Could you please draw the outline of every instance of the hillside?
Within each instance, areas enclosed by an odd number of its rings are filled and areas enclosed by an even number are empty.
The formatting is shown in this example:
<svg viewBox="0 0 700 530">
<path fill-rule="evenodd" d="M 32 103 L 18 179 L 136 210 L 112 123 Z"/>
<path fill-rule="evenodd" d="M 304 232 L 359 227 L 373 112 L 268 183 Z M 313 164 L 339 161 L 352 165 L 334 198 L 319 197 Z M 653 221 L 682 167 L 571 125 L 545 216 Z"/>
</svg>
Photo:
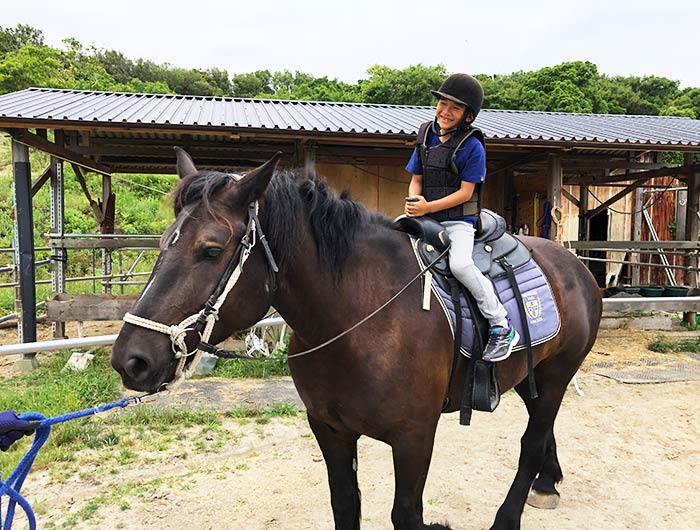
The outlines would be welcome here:
<svg viewBox="0 0 700 530">
<path fill-rule="evenodd" d="M 125 175 L 118 174 L 113 176 L 113 186 L 116 196 L 115 232 L 123 234 L 160 234 L 174 219 L 168 195 L 178 180 L 175 175 Z M 99 228 L 70 164 L 65 164 L 65 233 L 97 233 Z M 13 226 L 13 182 L 11 144 L 9 136 L 3 133 L 0 137 L 0 249 L 12 248 Z M 34 244 L 37 249 L 47 246 L 46 234 L 50 231 L 50 187 L 47 182 L 34 198 L 33 205 L 35 236 Z M 101 256 L 90 251 L 71 251 L 69 255 L 68 270 L 69 277 L 90 275 L 99 271 Z M 33 180 L 47 167 L 49 160 L 46 154 L 30 149 L 30 161 Z M 127 270 L 137 254 L 133 252 L 121 252 L 112 257 L 114 271 Z M 0 288 L 0 317 L 13 309 L 13 295 L 11 287 Z M 69 284 L 68 292 L 92 292 L 101 290 L 99 282 L 87 281 Z M 88 172 L 86 179 L 90 193 L 95 200 L 101 196 L 101 176 Z M 37 271 L 37 281 L 50 279 L 48 266 L 38 266 Z M 155 257 L 150 255 L 138 265 L 137 271 L 149 270 Z M 39 285 L 37 299 L 41 300 L 50 294 L 50 285 Z M 0 267 L 11 264 L 12 258 L 10 252 L 1 252 L 0 257 Z M 0 284 L 12 283 L 12 273 L 0 273 Z M 37 261 L 47 259 L 49 253 L 45 250 L 37 250 Z M 126 292 L 138 290 L 140 286 L 128 286 Z"/>
</svg>

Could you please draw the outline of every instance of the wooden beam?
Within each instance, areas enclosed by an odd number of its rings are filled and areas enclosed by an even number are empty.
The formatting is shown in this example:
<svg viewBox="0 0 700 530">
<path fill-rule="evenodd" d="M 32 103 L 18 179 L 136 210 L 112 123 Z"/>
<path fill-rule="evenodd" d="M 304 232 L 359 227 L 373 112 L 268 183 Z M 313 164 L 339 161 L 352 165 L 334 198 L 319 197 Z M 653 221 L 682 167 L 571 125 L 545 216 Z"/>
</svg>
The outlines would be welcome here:
<svg viewBox="0 0 700 530">
<path fill-rule="evenodd" d="M 675 166 L 670 166 L 660 163 L 631 162 L 621 159 L 617 160 L 609 157 L 582 158 L 584 157 L 562 157 L 562 163 L 566 171 L 582 169 L 617 169 L 640 170 L 655 170 Z"/>
<path fill-rule="evenodd" d="M 546 159 L 547 154 L 539 153 L 531 153 L 524 156 L 513 157 L 502 166 L 493 171 L 489 172 L 489 178 L 497 174 L 508 171 L 521 165 L 534 162 L 540 162 Z"/>
<path fill-rule="evenodd" d="M 130 310 L 138 295 L 115 296 L 107 295 L 94 295 L 61 293 L 46 301 L 47 319 L 53 321 L 114 321 L 121 320 L 126 312 Z"/>
<path fill-rule="evenodd" d="M 694 165 L 694 171 L 689 174 L 687 181 L 688 186 L 687 191 L 686 216 L 686 236 L 689 240 L 696 241 L 700 240 L 700 165 Z M 697 329 L 696 320 L 696 314 L 700 308 L 695 307 L 684 314 L 684 319 L 688 325 L 689 329 Z M 698 273 L 689 270 L 686 277 L 688 285 L 694 288 L 698 287 Z M 697 254 L 688 258 L 688 268 L 698 268 L 698 258 Z M 694 155 L 686 154 L 685 159 L 686 163 L 692 161 Z"/>
<path fill-rule="evenodd" d="M 61 237 L 50 234 L 49 246 L 53 247 L 67 249 L 99 249 L 103 248 L 110 249 L 120 249 L 124 248 L 135 249 L 159 249 L 159 237 L 147 238 L 117 238 L 113 237 L 97 238 L 88 238 L 72 237 L 69 235 Z"/>
<path fill-rule="evenodd" d="M 636 189 L 645 183 L 639 181 L 633 183 L 629 185 L 619 192 L 614 195 L 594 209 L 589 211 L 586 215 L 590 219 L 602 211 L 608 209 L 609 206 L 628 194 L 632 191 Z"/>
<path fill-rule="evenodd" d="M 645 181 L 657 177 L 669 176 L 681 179 L 695 171 L 700 170 L 700 165 L 696 164 L 687 165 L 671 167 L 671 166 L 660 169 L 637 172 L 621 175 L 613 175 L 601 177 L 582 177 L 578 175 L 565 179 L 566 184 L 571 184 L 586 183 L 590 185 L 604 185 L 609 183 L 636 180 Z"/>
<path fill-rule="evenodd" d="M 84 194 L 87 199 L 92 210 L 95 216 L 97 221 L 100 226 L 104 218 L 104 214 L 99 204 L 95 201 L 92 198 L 86 183 L 84 176 L 80 167 L 74 164 L 71 164 L 74 170 L 77 179 L 82 189 Z"/>
<path fill-rule="evenodd" d="M 104 174 L 111 174 L 110 168 L 100 163 L 80 155 L 65 148 L 22 129 L 10 129 L 9 132 L 13 139 L 18 143 L 32 147 L 76 165 L 80 166 L 88 170 Z"/>
<path fill-rule="evenodd" d="M 579 195 L 578 212 L 579 218 L 578 225 L 579 241 L 585 241 L 589 239 L 589 220 L 587 216 L 589 205 L 589 192 L 588 187 L 584 184 L 579 184 Z M 584 252 L 584 256 L 588 256 L 588 254 Z"/>
<path fill-rule="evenodd" d="M 700 296 L 693 296 L 691 297 L 647 298 L 634 298 L 612 297 L 603 299 L 603 312 L 652 311 L 682 311 L 686 312 L 691 311 L 695 312 L 700 311 Z"/>
<path fill-rule="evenodd" d="M 31 175 L 29 151 L 26 145 L 13 140 L 11 144 L 14 181 L 15 225 L 17 248 L 15 248 L 15 263 L 18 267 L 19 286 L 15 293 L 15 313 L 21 316 L 18 328 L 19 342 L 36 342 L 36 311 L 35 260 L 33 215 L 31 189 Z M 32 353 L 24 355 L 23 359 L 28 359 L 30 365 L 36 354 Z"/>
<path fill-rule="evenodd" d="M 40 177 L 32 184 L 31 193 L 32 197 L 34 197 L 44 184 L 52 178 L 53 172 L 51 166 L 48 166 L 44 171 Z"/>
<path fill-rule="evenodd" d="M 644 241 L 635 240 L 631 241 L 572 241 L 566 245 L 574 249 L 600 250 L 604 249 L 609 250 L 622 251 L 627 250 L 632 251 L 636 250 L 683 249 L 689 251 L 700 250 L 700 241 Z"/>
<path fill-rule="evenodd" d="M 561 192 L 562 194 L 566 199 L 577 207 L 579 207 L 580 203 L 578 199 L 568 191 L 562 187 Z"/>
</svg>

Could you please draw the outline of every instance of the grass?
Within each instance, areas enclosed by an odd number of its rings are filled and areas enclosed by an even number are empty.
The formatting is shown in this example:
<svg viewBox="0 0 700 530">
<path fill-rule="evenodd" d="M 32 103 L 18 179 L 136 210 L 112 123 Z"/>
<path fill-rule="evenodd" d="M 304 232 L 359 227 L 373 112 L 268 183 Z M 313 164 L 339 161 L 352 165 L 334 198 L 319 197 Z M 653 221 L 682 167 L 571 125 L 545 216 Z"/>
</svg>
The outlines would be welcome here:
<svg viewBox="0 0 700 530">
<path fill-rule="evenodd" d="M 99 418 L 91 417 L 68 421 L 54 426 L 47 442 L 39 453 L 34 468 L 50 468 L 52 478 L 63 483 L 78 472 L 79 465 L 86 457 L 105 464 L 105 471 L 125 465 L 132 465 L 140 460 L 141 448 L 147 446 L 149 452 L 165 455 L 174 448 L 186 444 L 189 448 L 178 453 L 179 457 L 186 458 L 188 450 L 197 453 L 219 452 L 226 444 L 236 443 L 239 435 L 224 427 L 225 420 L 235 419 L 240 425 L 252 422 L 262 426 L 275 417 L 295 417 L 301 412 L 295 405 L 285 404 L 268 407 L 239 407 L 220 411 L 177 409 L 157 406 L 157 402 L 101 414 Z M 18 413 L 36 411 L 47 417 L 51 417 L 114 401 L 119 398 L 122 389 L 119 377 L 109 364 L 109 349 L 96 349 L 94 358 L 82 372 L 63 369 L 71 353 L 64 352 L 40 356 L 40 368 L 31 373 L 0 378 L 0 410 L 13 410 Z M 281 361 L 269 362 L 224 360 L 211 375 L 221 377 L 268 377 L 287 373 L 286 364 Z M 30 438 L 25 438 L 12 446 L 8 452 L 0 454 L 0 475 L 8 477 L 30 445 Z"/>
<path fill-rule="evenodd" d="M 266 425 L 274 418 L 294 418 L 301 414 L 300 409 L 291 404 L 281 404 L 268 407 L 236 407 L 216 411 L 167 408 L 159 405 L 157 401 L 55 425 L 47 442 L 37 456 L 32 470 L 47 469 L 51 482 L 67 486 L 79 482 L 109 483 L 108 492 L 78 501 L 74 509 L 47 523 L 46 528 L 67 529 L 84 524 L 99 528 L 105 517 L 104 508 L 115 505 L 120 511 L 128 511 L 146 502 L 164 485 L 174 486 L 194 473 L 211 473 L 214 478 L 223 478 L 222 473 L 249 469 L 249 464 L 243 461 L 232 467 L 197 467 L 195 472 L 192 464 L 186 465 L 190 470 L 183 473 L 136 481 L 125 478 L 125 471 L 189 461 L 193 456 L 219 453 L 228 447 L 237 446 L 247 432 L 235 426 L 252 425 L 246 430 L 259 439 L 267 438 Z M 49 417 L 113 401 L 118 398 L 121 390 L 119 379 L 108 363 L 108 350 L 99 350 L 84 372 L 63 370 L 70 352 L 42 356 L 40 369 L 28 374 L 17 374 L 0 380 L 0 410 L 37 411 Z M 15 443 L 7 453 L 0 453 L 0 476 L 7 477 L 15 468 L 30 446 L 32 440 L 28 437 Z M 46 498 L 30 499 L 38 515 L 57 510 Z"/>
<path fill-rule="evenodd" d="M 695 353 L 700 353 L 700 337 L 696 338 L 689 338 L 674 340 L 661 334 L 648 344 L 649 350 L 661 353 L 676 353 L 680 352 Z"/>
<path fill-rule="evenodd" d="M 247 360 L 219 359 L 215 367 L 210 374 L 212 377 L 233 378 L 268 378 L 289 375 L 289 369 L 286 360 L 286 356 L 282 356 L 280 359 L 268 361 Z"/>
</svg>

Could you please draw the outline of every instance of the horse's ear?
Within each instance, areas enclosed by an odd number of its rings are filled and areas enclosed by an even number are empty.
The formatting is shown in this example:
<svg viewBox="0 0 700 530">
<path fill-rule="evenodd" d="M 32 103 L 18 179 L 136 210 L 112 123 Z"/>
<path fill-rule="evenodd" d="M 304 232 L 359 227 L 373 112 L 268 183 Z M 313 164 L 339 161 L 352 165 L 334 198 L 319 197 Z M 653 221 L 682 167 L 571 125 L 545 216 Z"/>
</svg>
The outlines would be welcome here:
<svg viewBox="0 0 700 530">
<path fill-rule="evenodd" d="M 194 164 L 193 160 L 187 152 L 183 149 L 179 147 L 175 147 L 176 154 L 177 158 L 177 172 L 180 178 L 181 179 L 196 174 L 198 171 Z"/>
<path fill-rule="evenodd" d="M 260 198 L 265 191 L 273 175 L 278 162 L 283 152 L 277 152 L 273 157 L 262 165 L 246 174 L 238 183 L 238 188 L 240 191 L 240 195 L 247 202 L 252 202 Z"/>
</svg>

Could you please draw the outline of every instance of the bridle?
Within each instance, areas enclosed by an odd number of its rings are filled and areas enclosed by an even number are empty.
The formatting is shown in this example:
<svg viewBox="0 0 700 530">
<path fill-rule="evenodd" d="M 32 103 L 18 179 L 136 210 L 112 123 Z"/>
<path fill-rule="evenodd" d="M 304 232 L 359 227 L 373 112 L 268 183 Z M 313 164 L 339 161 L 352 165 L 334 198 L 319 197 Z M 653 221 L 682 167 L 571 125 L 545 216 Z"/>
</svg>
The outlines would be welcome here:
<svg viewBox="0 0 700 530">
<path fill-rule="evenodd" d="M 259 204 L 257 200 L 248 206 L 249 215 L 246 232 L 237 246 L 232 258 L 202 310 L 186 318 L 176 325 L 167 325 L 127 312 L 122 319 L 127 323 L 168 335 L 171 341 L 171 346 L 178 363 L 173 379 L 168 385 L 180 382 L 190 376 L 205 351 L 215 351 L 216 347 L 208 343 L 215 323 L 218 319 L 218 311 L 239 279 L 245 263 L 256 244 L 260 242 L 271 269 L 276 274 L 279 270 L 262 229 L 258 214 Z M 199 333 L 200 340 L 194 350 L 188 352 L 185 338 L 189 332 Z M 187 370 L 186 364 L 189 357 L 193 357 Z"/>
</svg>

